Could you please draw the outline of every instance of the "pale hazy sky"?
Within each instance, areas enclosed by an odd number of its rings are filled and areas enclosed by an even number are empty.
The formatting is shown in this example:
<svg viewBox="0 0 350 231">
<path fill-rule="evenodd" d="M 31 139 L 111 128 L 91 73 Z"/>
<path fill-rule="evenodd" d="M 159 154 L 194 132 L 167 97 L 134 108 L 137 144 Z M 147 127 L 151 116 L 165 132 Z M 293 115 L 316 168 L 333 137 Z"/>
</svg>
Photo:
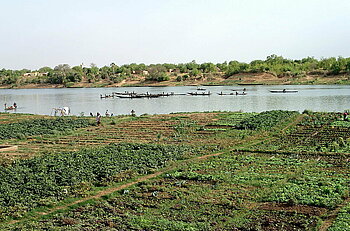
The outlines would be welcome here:
<svg viewBox="0 0 350 231">
<path fill-rule="evenodd" d="M 25 68 L 36 69 L 45 66 L 53 67 L 59 64 L 66 63 L 72 66 L 82 63 L 86 65 L 94 63 L 99 66 L 108 65 L 113 62 L 119 65 L 130 63 L 182 63 L 194 60 L 198 63 L 207 62 L 221 62 L 235 60 L 247 62 L 257 59 L 264 59 L 271 54 L 281 55 L 287 58 L 296 59 L 311 56 L 318 58 L 336 56 L 350 57 L 350 0 L 0 0 L 0 68 L 19 69 Z"/>
</svg>

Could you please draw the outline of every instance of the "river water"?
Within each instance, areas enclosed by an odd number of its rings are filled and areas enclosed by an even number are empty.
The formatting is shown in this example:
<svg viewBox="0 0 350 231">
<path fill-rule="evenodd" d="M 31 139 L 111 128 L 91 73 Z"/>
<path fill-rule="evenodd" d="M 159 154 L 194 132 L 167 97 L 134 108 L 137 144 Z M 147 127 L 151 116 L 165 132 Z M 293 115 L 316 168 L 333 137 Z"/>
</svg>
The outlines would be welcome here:
<svg viewBox="0 0 350 231">
<path fill-rule="evenodd" d="M 11 111 L 11 113 L 26 113 L 46 115 L 53 115 L 53 108 L 69 106 L 72 115 L 88 115 L 91 111 L 94 115 L 97 112 L 104 114 L 106 110 L 114 115 L 125 114 L 130 114 L 130 110 L 135 110 L 137 115 L 146 114 L 165 114 L 179 112 L 228 111 L 259 112 L 270 110 L 296 110 L 301 112 L 306 109 L 314 111 L 336 111 L 340 112 L 345 110 L 350 109 L 350 85 L 306 85 L 274 86 L 256 85 L 254 86 L 205 86 L 206 92 L 211 91 L 211 96 L 200 96 L 178 95 L 166 97 L 154 98 L 139 98 L 133 99 L 111 98 L 100 98 L 100 94 L 110 94 L 113 92 L 133 91 L 137 93 L 155 93 L 168 92 L 181 93 L 196 92 L 196 87 L 192 86 L 170 87 L 129 87 L 107 88 L 73 88 L 51 89 L 0 89 L 0 102 L 9 106 L 16 102 L 18 106 L 17 111 Z M 247 95 L 218 95 L 219 92 L 228 93 L 235 93 L 234 89 L 241 93 L 245 87 Z M 298 90 L 298 93 L 272 93 L 268 90 L 277 90 Z M 5 111 L 3 106 L 0 112 Z"/>
</svg>

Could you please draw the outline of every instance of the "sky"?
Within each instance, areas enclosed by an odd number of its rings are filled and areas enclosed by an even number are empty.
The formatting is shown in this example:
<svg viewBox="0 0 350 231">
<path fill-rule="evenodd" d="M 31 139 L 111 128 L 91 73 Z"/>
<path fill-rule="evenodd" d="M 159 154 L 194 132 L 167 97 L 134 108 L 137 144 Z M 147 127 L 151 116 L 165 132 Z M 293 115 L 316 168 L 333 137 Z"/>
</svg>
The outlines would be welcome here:
<svg viewBox="0 0 350 231">
<path fill-rule="evenodd" d="M 0 68 L 13 69 L 38 69 L 45 66 L 54 67 L 59 64 L 80 65 L 88 66 L 93 63 L 100 67 L 114 63 L 118 65 L 134 63 L 186 63 L 194 60 L 198 63 L 208 62 L 219 63 L 226 61 L 237 60 L 243 62 L 250 62 L 257 59 L 266 59 L 267 55 L 276 54 L 291 59 L 299 59 L 310 56 L 320 59 L 330 57 L 350 57 L 350 0 L 0 0 Z"/>
</svg>

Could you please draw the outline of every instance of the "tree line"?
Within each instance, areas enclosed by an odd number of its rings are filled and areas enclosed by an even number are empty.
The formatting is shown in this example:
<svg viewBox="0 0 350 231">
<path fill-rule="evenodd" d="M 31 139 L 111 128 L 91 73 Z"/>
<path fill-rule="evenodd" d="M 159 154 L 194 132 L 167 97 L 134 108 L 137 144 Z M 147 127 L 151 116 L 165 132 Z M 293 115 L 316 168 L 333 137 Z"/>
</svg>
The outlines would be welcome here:
<svg viewBox="0 0 350 231">
<path fill-rule="evenodd" d="M 114 83 L 118 83 L 125 79 L 137 76 L 144 76 L 145 80 L 154 81 L 164 81 L 169 80 L 171 76 L 175 76 L 177 81 L 182 81 L 192 77 L 200 77 L 209 74 L 218 74 L 225 78 L 241 73 L 261 73 L 266 72 L 274 75 L 278 77 L 290 76 L 291 77 L 302 77 L 309 74 L 321 75 L 325 76 L 329 75 L 350 74 L 350 58 L 337 57 L 323 58 L 319 60 L 313 57 L 309 57 L 298 60 L 287 59 L 274 54 L 269 56 L 264 60 L 255 60 L 248 63 L 236 61 L 225 62 L 216 64 L 208 62 L 199 64 L 194 61 L 188 63 L 172 64 L 168 63 L 160 64 L 151 64 L 149 65 L 132 63 L 119 66 L 114 63 L 99 68 L 95 64 L 91 64 L 89 67 L 77 66 L 72 67 L 67 64 L 60 64 L 53 68 L 49 67 L 43 67 L 37 70 L 30 70 L 26 69 L 18 70 L 0 69 L 0 84 L 27 84 L 31 83 L 36 84 L 42 83 L 67 85 L 79 82 L 83 80 L 92 83 L 104 80 Z M 32 78 L 24 78 L 29 75 Z"/>
</svg>

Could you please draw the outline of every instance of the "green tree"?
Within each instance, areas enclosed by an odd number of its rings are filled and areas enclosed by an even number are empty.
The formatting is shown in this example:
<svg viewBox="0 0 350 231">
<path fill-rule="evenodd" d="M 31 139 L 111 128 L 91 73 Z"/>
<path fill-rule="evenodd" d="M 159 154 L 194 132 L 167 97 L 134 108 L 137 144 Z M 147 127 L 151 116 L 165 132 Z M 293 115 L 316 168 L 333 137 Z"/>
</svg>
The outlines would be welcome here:
<svg viewBox="0 0 350 231">
<path fill-rule="evenodd" d="M 148 69 L 149 74 L 147 78 L 147 80 L 158 81 L 162 81 L 169 80 L 169 78 L 166 73 L 166 68 L 160 64 L 155 64 L 157 65 L 150 65 Z"/>
<path fill-rule="evenodd" d="M 189 74 L 192 78 L 193 77 L 199 76 L 201 73 L 197 68 L 195 68 L 193 69 L 189 72 Z"/>
<path fill-rule="evenodd" d="M 46 73 L 54 71 L 53 70 L 53 69 L 49 67 L 43 67 L 39 69 L 38 72 L 42 73 Z"/>
</svg>

